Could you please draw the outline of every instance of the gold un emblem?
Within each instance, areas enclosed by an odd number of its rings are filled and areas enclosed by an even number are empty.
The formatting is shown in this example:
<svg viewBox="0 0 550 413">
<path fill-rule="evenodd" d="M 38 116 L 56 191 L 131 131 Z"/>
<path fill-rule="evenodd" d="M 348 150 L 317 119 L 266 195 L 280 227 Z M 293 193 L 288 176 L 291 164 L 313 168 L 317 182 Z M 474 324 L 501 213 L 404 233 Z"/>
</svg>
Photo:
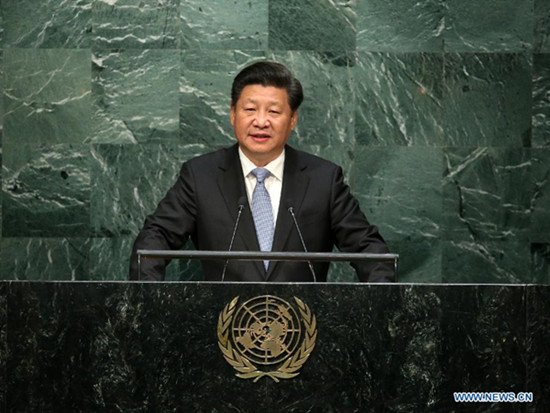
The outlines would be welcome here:
<svg viewBox="0 0 550 413">
<path fill-rule="evenodd" d="M 294 297 L 296 307 L 278 297 L 270 295 L 256 296 L 237 307 L 239 297 L 235 297 L 223 310 L 219 315 L 217 330 L 219 345 L 225 359 L 237 372 L 236 377 L 258 381 L 261 377 L 268 376 L 278 383 L 280 379 L 289 379 L 297 376 L 299 371 L 310 355 L 314 348 L 317 334 L 315 315 L 311 314 L 310 308 L 298 298 Z"/>
</svg>

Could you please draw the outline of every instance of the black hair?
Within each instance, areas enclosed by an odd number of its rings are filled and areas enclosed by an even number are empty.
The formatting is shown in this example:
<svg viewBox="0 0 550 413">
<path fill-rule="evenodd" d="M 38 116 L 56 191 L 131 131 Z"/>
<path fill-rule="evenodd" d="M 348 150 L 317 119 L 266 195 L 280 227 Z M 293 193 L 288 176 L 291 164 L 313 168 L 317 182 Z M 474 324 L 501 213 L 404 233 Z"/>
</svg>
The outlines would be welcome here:
<svg viewBox="0 0 550 413">
<path fill-rule="evenodd" d="M 262 61 L 248 66 L 242 70 L 234 79 L 231 91 L 231 105 L 235 106 L 244 88 L 249 85 L 261 85 L 265 87 L 270 86 L 287 90 L 288 102 L 293 112 L 297 110 L 303 100 L 303 93 L 301 84 L 284 65 L 276 62 Z"/>
</svg>

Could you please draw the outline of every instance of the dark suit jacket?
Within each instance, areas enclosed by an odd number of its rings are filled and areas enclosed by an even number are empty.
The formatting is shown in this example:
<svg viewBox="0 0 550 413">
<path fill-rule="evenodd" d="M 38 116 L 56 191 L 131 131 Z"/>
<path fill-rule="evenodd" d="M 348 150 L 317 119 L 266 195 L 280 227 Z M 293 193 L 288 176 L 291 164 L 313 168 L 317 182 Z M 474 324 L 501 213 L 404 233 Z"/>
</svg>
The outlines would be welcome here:
<svg viewBox="0 0 550 413">
<path fill-rule="evenodd" d="M 143 228 L 135 241 L 131 259 L 130 279 L 138 279 L 136 249 L 180 249 L 190 235 L 197 249 L 227 251 L 229 246 L 238 211 L 239 200 L 247 199 L 242 169 L 238 154 L 238 145 L 230 147 L 195 158 L 183 164 L 178 180 L 159 204 L 155 212 L 147 217 Z M 307 247 L 309 252 L 331 252 L 335 244 L 342 252 L 357 252 L 388 253 L 387 246 L 375 227 L 369 224 L 343 179 L 342 169 L 333 163 L 286 146 L 282 192 L 272 251 L 304 251 L 288 208 L 293 207 Z M 224 276 L 227 281 L 264 281 L 287 282 L 313 281 L 307 262 L 271 262 L 266 273 L 261 261 L 231 261 Z M 242 213 L 232 251 L 260 251 L 250 208 L 247 203 Z M 361 281 L 385 282 L 394 280 L 392 265 L 361 262 L 353 264 Z M 141 265 L 141 280 L 163 280 L 166 263 L 162 260 L 144 260 Z M 223 269 L 223 261 L 204 261 L 202 264 L 206 280 L 220 280 Z M 329 263 L 314 263 L 317 281 L 326 281 Z"/>
</svg>

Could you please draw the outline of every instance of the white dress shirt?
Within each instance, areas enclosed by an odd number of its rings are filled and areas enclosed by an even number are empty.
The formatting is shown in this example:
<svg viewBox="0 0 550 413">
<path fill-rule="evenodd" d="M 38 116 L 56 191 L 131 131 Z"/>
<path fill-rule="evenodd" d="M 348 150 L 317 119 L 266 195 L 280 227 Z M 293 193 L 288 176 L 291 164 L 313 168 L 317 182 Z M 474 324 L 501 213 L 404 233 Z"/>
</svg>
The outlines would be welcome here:
<svg viewBox="0 0 550 413">
<path fill-rule="evenodd" d="M 284 169 L 285 151 L 283 148 L 282 153 L 275 159 L 266 165 L 264 168 L 270 171 L 270 176 L 264 180 L 264 184 L 270 196 L 273 211 L 274 225 L 277 221 L 278 210 L 280 203 L 282 187 L 282 182 Z M 257 167 L 250 159 L 248 159 L 239 146 L 239 153 L 240 161 L 242 166 L 246 189 L 249 205 L 251 205 L 253 191 L 257 182 L 256 177 L 250 172 Z"/>
</svg>

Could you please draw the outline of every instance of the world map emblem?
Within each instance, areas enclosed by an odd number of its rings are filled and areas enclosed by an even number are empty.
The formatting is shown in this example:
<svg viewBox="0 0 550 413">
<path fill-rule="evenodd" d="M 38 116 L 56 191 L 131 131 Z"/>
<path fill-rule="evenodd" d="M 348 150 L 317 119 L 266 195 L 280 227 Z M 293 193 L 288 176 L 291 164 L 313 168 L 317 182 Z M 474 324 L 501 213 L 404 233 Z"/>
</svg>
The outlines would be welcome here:
<svg viewBox="0 0 550 413">
<path fill-rule="evenodd" d="M 217 330 L 219 347 L 225 359 L 236 371 L 236 377 L 257 381 L 263 377 L 269 377 L 278 383 L 282 379 L 289 379 L 297 376 L 300 370 L 309 357 L 315 346 L 317 334 L 316 319 L 307 305 L 297 297 L 292 298 L 294 305 L 278 297 L 270 295 L 262 295 L 250 299 L 239 305 L 239 297 L 235 297 L 230 303 L 225 306 L 219 316 Z"/>
</svg>

